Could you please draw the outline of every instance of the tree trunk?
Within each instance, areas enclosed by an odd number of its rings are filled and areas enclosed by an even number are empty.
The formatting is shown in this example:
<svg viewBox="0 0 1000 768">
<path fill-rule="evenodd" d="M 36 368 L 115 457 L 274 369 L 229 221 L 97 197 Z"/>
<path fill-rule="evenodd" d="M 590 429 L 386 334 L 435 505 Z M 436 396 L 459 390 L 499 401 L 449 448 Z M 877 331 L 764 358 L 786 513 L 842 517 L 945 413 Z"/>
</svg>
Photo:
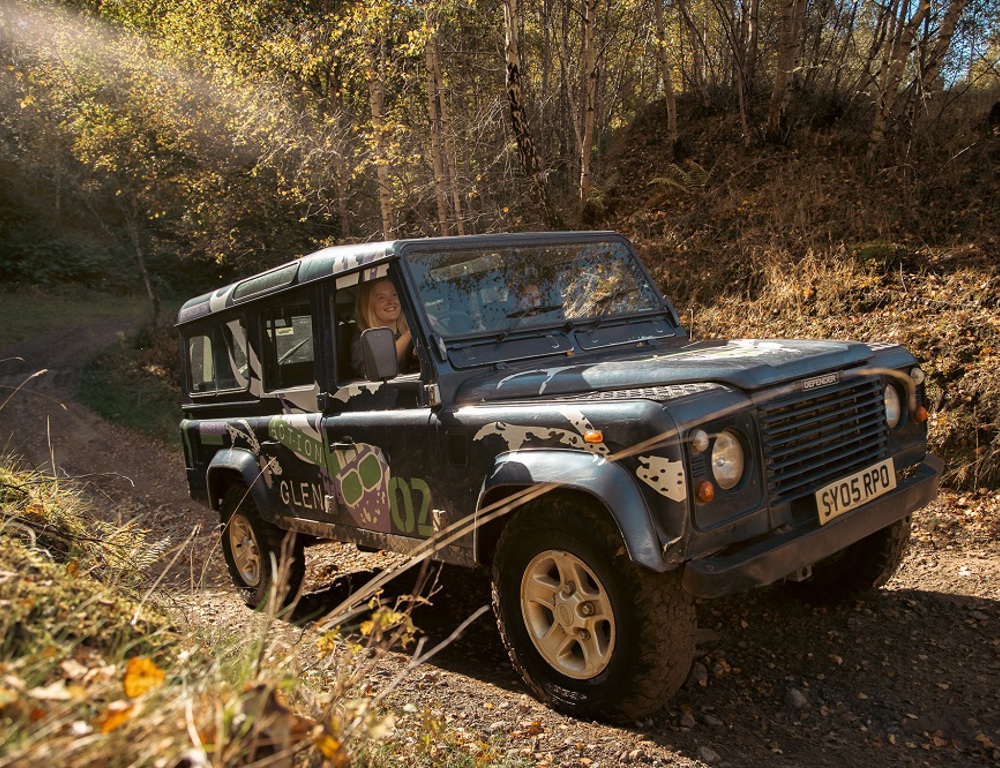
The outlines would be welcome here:
<svg viewBox="0 0 1000 768">
<path fill-rule="evenodd" d="M 129 198 L 128 205 L 125 209 L 125 218 L 130 237 L 146 292 L 152 307 L 152 325 L 158 328 L 160 312 L 160 301 L 153 288 L 150 274 L 147 265 L 140 235 L 138 199 L 133 192 Z"/>
<path fill-rule="evenodd" d="M 595 106 L 598 72 L 595 64 L 594 45 L 594 19 L 596 11 L 596 0 L 583 0 L 583 72 L 585 80 L 583 131 L 580 153 L 580 203 L 581 221 L 586 222 L 590 220 L 590 193 L 592 186 L 591 168 L 595 113 Z"/>
<path fill-rule="evenodd" d="M 799 52 L 800 34 L 806 6 L 805 0 L 782 0 L 780 26 L 779 56 L 775 76 L 766 131 L 767 141 L 777 143 L 783 140 L 787 109 L 790 99 L 793 76 Z"/>
<path fill-rule="evenodd" d="M 441 236 L 448 236 L 448 216 L 443 157 L 442 129 L 439 111 L 439 84 L 437 79 L 436 54 L 436 36 L 432 34 L 425 44 L 427 79 L 427 106 L 430 125 L 430 140 L 436 204 L 437 205 L 438 231 Z"/>
<path fill-rule="evenodd" d="M 749 92 L 753 93 L 755 89 L 756 69 L 759 44 L 760 9 L 760 0 L 750 0 L 747 16 L 747 22 L 744 64 L 744 74 L 746 86 Z"/>
<path fill-rule="evenodd" d="M 337 209 L 341 241 L 348 242 L 352 239 L 350 215 L 348 200 L 348 183 L 349 177 L 346 159 L 341 151 L 335 150 L 333 154 L 334 171 L 337 183 Z"/>
<path fill-rule="evenodd" d="M 506 37 L 506 89 L 510 111 L 512 127 L 524 172 L 528 179 L 530 191 L 546 225 L 553 229 L 562 229 L 562 221 L 550 199 L 531 138 L 530 131 L 523 108 L 523 97 L 521 83 L 521 66 L 518 37 L 518 29 L 520 22 L 518 0 L 504 0 L 504 13 Z"/>
<path fill-rule="evenodd" d="M 970 0 L 951 0 L 945 13 L 944 18 L 936 34 L 934 44 L 925 60 L 920 82 L 920 94 L 927 94 L 933 89 L 935 81 L 940 73 L 941 67 L 950 47 L 957 24 Z"/>
<path fill-rule="evenodd" d="M 706 84 L 704 57 L 707 51 L 704 37 L 689 13 L 686 0 L 676 0 L 691 41 L 692 57 L 692 64 L 690 80 L 691 85 L 702 105 L 707 107 L 709 100 Z"/>
<path fill-rule="evenodd" d="M 667 50 L 667 39 L 663 9 L 664 0 L 653 0 L 654 16 L 656 28 L 657 46 L 657 54 L 659 61 L 666 105 L 667 119 L 667 129 L 670 159 L 672 159 L 675 151 L 678 138 L 678 128 L 676 110 L 676 97 Z"/>
<path fill-rule="evenodd" d="M 368 80 L 372 121 L 376 145 L 376 169 L 383 239 L 390 240 L 393 232 L 391 193 L 388 169 L 388 154 L 386 150 L 386 132 L 384 118 L 384 93 L 381 81 L 381 72 L 385 71 L 386 56 L 384 35 L 380 35 L 378 62 L 379 66 L 377 71 L 370 71 Z"/>
<path fill-rule="evenodd" d="M 899 26 L 888 64 L 885 80 L 879 90 L 877 106 L 871 140 L 871 150 L 883 143 L 902 80 L 905 66 L 911 52 L 916 31 L 922 23 L 930 8 L 930 0 L 920 0 L 919 6 L 909 21 L 905 21 L 905 15 L 908 9 L 908 4 L 904 3 L 900 13 Z"/>
<path fill-rule="evenodd" d="M 441 68 L 438 44 L 436 36 L 433 40 L 435 81 L 437 86 L 438 108 L 438 113 L 444 144 L 444 153 L 447 175 L 446 190 L 451 197 L 455 227 L 458 235 L 464 235 L 465 231 L 461 196 L 458 173 L 457 155 L 454 137 L 454 132 L 450 117 Z"/>
</svg>

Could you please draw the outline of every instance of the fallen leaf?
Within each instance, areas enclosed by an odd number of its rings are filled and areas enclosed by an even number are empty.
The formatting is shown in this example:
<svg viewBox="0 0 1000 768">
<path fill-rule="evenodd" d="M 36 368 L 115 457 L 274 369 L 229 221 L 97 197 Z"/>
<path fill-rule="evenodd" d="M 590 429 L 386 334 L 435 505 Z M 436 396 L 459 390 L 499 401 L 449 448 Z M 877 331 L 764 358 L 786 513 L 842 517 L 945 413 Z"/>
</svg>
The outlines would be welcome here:
<svg viewBox="0 0 1000 768">
<path fill-rule="evenodd" d="M 71 680 L 79 680 L 85 677 L 89 670 L 86 666 L 73 659 L 67 659 L 60 662 L 60 667 L 66 679 Z"/>
<path fill-rule="evenodd" d="M 102 734 L 107 734 L 113 731 L 119 727 L 131 717 L 134 707 L 130 704 L 126 702 L 112 702 L 102 716 L 98 719 L 96 723 L 99 729 Z"/>
<path fill-rule="evenodd" d="M 330 765 L 336 768 L 347 768 L 350 764 L 350 760 L 341 742 L 328 733 L 321 732 L 313 739 L 316 747 Z"/>
<path fill-rule="evenodd" d="M 48 686 L 42 687 L 37 687 L 28 691 L 28 695 L 35 699 L 45 701 L 67 701 L 71 699 L 72 695 L 63 682 L 59 681 Z"/>
<path fill-rule="evenodd" d="M 134 698 L 162 685 L 166 675 L 150 660 L 143 657 L 134 657 L 129 660 L 123 682 L 126 696 Z"/>
</svg>

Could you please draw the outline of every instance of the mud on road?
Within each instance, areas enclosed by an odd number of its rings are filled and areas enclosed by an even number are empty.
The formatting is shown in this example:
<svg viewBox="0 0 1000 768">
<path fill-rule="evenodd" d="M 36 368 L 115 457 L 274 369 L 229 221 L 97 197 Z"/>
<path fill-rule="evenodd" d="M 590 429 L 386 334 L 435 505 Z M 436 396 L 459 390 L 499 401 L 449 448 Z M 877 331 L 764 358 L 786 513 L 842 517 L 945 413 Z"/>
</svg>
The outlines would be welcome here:
<svg viewBox="0 0 1000 768">
<path fill-rule="evenodd" d="M 572 719 L 549 710 L 530 697 L 506 658 L 491 613 L 483 615 L 433 660 L 412 672 L 390 697 L 394 705 L 416 704 L 417 714 L 403 716 L 396 727 L 406 732 L 429 708 L 463 741 L 492 743 L 540 765 L 575 766 L 652 765 L 661 766 L 716 765 L 775 767 L 880 765 L 901 766 L 979 766 L 1000 764 L 1000 493 L 946 494 L 916 516 L 914 542 L 899 574 L 886 587 L 863 601 L 825 609 L 797 601 L 780 586 L 698 605 L 698 647 L 689 681 L 658 715 L 625 728 Z M 130 330 L 125 321 L 110 321 L 35 338 L 0 353 L 0 384 L 6 393 L 43 368 L 0 412 L 0 443 L 26 463 L 80 484 L 112 518 L 137 519 L 157 538 L 168 537 L 177 545 L 190 539 L 161 584 L 187 619 L 238 633 L 255 619 L 231 589 L 217 541 L 215 514 L 188 499 L 181 452 L 107 423 L 73 399 L 78 373 L 88 356 Z M 295 618 L 299 627 L 340 602 L 383 562 L 377 554 L 366 555 L 347 545 L 323 545 L 309 550 L 306 593 Z M 490 598 L 487 575 L 445 568 L 430 606 L 416 609 L 413 619 L 432 643 L 441 639 Z M 370 681 L 374 690 L 387 683 L 409 657 L 392 652 Z M 411 586 L 404 580 L 395 589 L 404 594 Z"/>
</svg>

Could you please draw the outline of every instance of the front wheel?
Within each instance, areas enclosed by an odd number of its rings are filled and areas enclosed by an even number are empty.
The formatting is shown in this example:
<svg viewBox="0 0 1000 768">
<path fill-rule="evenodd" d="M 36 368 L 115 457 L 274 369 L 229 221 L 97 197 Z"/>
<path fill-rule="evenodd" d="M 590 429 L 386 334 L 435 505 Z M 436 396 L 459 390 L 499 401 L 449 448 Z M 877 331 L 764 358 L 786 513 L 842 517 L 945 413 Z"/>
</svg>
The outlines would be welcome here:
<svg viewBox="0 0 1000 768">
<path fill-rule="evenodd" d="M 222 521 L 222 548 L 229 572 L 238 592 L 249 607 L 256 608 L 266 603 L 273 584 L 279 591 L 278 604 L 284 606 L 293 601 L 298 594 L 304 575 L 304 550 L 301 539 L 293 533 L 287 533 L 262 518 L 246 486 L 240 483 L 229 488 L 223 499 L 220 512 Z"/>
<path fill-rule="evenodd" d="M 907 517 L 856 542 L 829 558 L 814 565 L 812 575 L 806 580 L 799 582 L 789 582 L 787 586 L 793 593 L 813 602 L 822 603 L 835 603 L 859 597 L 866 592 L 883 586 L 895 573 L 901 564 L 907 550 L 911 533 L 911 517 Z"/>
<path fill-rule="evenodd" d="M 692 661 L 696 620 L 692 601 L 682 588 L 678 573 L 659 574 L 640 567 L 629 559 L 616 526 L 598 510 L 582 505 L 572 497 L 543 499 L 526 506 L 502 533 L 493 563 L 493 603 L 501 635 L 513 663 L 531 689 L 547 704 L 571 714 L 621 722 L 633 721 L 658 710 L 683 683 Z"/>
</svg>

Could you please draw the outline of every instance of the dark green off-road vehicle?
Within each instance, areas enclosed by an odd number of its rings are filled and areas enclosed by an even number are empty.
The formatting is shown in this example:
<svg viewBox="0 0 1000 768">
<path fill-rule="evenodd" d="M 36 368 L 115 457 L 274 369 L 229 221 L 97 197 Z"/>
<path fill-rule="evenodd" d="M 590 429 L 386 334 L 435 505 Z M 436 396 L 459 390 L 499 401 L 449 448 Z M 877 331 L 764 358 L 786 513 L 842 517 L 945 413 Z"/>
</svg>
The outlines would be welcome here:
<svg viewBox="0 0 1000 768">
<path fill-rule="evenodd" d="M 627 721 L 657 709 L 683 683 L 692 658 L 695 621 L 693 601 L 778 582 L 818 598 L 834 601 L 880 585 L 896 570 L 908 542 L 911 514 L 936 496 L 943 462 L 926 452 L 923 373 L 910 353 L 895 344 L 798 340 L 692 341 L 627 240 L 615 233 L 571 232 L 409 240 L 329 248 L 189 301 L 179 312 L 185 396 L 182 430 L 191 495 L 220 512 L 224 553 L 234 582 L 251 607 L 267 599 L 285 537 L 292 594 L 303 575 L 303 543 L 325 538 L 403 552 L 432 545 L 439 561 L 491 568 L 496 619 L 514 664 L 537 696 L 563 711 Z M 366 282 L 390 279 L 414 341 L 400 365 L 392 330 L 374 327 L 358 334 L 357 297 Z"/>
</svg>

